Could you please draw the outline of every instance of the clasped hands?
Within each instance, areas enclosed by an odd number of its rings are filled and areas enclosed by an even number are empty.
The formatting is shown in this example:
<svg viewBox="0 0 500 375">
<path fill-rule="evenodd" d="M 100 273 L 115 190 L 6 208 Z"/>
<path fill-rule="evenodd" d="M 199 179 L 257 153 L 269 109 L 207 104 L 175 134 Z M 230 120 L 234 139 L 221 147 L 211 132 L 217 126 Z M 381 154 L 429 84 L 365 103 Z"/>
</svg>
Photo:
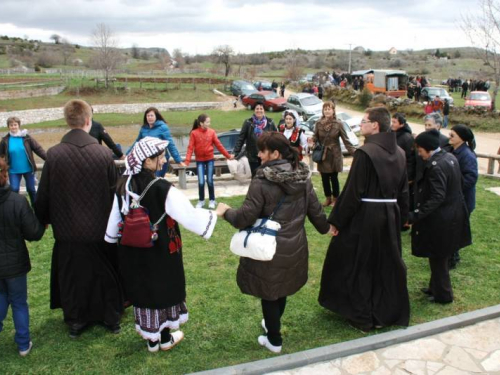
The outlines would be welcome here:
<svg viewBox="0 0 500 375">
<path fill-rule="evenodd" d="M 230 206 L 222 202 L 218 204 L 217 207 L 215 211 L 218 217 L 224 217 L 224 215 L 227 210 L 231 208 Z"/>
</svg>

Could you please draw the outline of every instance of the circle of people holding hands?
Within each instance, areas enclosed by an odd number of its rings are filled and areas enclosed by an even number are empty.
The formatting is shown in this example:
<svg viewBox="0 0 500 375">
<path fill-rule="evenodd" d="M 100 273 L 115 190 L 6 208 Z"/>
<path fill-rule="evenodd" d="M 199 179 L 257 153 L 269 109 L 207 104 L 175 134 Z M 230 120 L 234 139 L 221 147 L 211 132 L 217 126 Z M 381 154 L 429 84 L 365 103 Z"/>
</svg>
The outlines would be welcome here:
<svg viewBox="0 0 500 375">
<path fill-rule="evenodd" d="M 120 320 L 125 307 L 132 305 L 136 332 L 147 342 L 149 352 L 170 350 L 185 338 L 180 326 L 189 320 L 180 226 L 208 240 L 212 236 L 218 219 L 225 220 L 238 230 L 249 228 L 260 218 L 270 218 L 279 223 L 274 257 L 268 262 L 241 256 L 236 279 L 241 292 L 260 299 L 262 308 L 261 333 L 256 342 L 274 353 L 280 353 L 283 346 L 281 320 L 289 298 L 304 286 L 308 278 L 308 242 L 304 226 L 306 217 L 318 232 L 332 236 L 324 261 L 318 303 L 345 318 L 353 327 L 365 331 L 394 325 L 408 326 L 410 314 L 406 267 L 402 255 L 401 232 L 411 228 L 412 255 L 428 258 L 431 272 L 429 284 L 421 288 L 431 303 L 447 304 L 454 300 L 449 272 L 460 260 L 459 250 L 471 244 L 469 217 L 475 206 L 475 186 L 478 176 L 474 137 L 468 126 L 453 126 L 449 139 L 439 132 L 443 120 L 438 112 L 425 117 L 426 130 L 415 138 L 402 113 L 391 116 L 385 107 L 368 108 L 360 125 L 365 144 L 357 149 L 350 143 L 341 122 L 337 121 L 334 102 L 324 102 L 322 118 L 317 122 L 312 139 L 308 141 L 299 126 L 297 112 L 286 111 L 278 127 L 265 113 L 263 105 L 257 103 L 253 116 L 244 122 L 232 155 L 225 150 L 211 126 L 211 118 L 201 114 L 194 122 L 185 161 L 180 157 L 165 120 L 156 108 L 147 108 L 138 137 L 126 156 L 113 149 L 117 157 L 125 159 L 125 172 L 118 178 L 111 152 L 93 134 L 92 108 L 82 100 L 71 100 L 64 106 L 64 117 L 70 129 L 57 144 L 46 152 L 21 126 L 21 120 L 12 116 L 7 122 L 9 132 L 0 142 L 0 209 L 4 222 L 0 229 L 0 332 L 8 309 L 11 305 L 16 331 L 14 339 L 21 356 L 26 356 L 34 345 L 30 335 L 27 296 L 27 274 L 32 267 L 25 241 L 39 241 L 50 223 L 54 236 L 50 290 L 50 309 L 61 308 L 70 338 L 77 338 L 92 324 L 101 324 L 115 334 L 121 331 Z M 228 159 L 246 157 L 253 176 L 247 194 L 239 209 L 216 201 L 214 190 L 214 146 Z M 195 206 L 164 176 L 171 158 L 185 167 L 195 154 L 200 199 Z M 310 168 L 302 161 L 303 152 L 321 144 L 321 154 L 317 165 L 326 199 L 321 204 L 312 185 Z M 337 177 L 343 168 L 340 139 L 354 158 L 342 191 Z M 35 192 L 33 152 L 45 160 L 39 186 Z M 18 194 L 21 177 L 25 179 L 33 210 L 26 199 Z M 209 202 L 205 210 L 205 181 L 208 186 Z M 323 208 L 327 206 L 333 207 L 328 217 Z M 106 134 L 101 125 L 95 133 Z"/>
</svg>

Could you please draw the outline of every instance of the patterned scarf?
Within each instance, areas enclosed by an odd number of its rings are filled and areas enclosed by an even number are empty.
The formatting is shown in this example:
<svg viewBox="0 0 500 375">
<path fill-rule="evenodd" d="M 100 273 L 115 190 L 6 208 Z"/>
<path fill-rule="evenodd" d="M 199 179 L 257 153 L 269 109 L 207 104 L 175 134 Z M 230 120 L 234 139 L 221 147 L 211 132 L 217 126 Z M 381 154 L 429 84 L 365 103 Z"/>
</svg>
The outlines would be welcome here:
<svg viewBox="0 0 500 375">
<path fill-rule="evenodd" d="M 254 114 L 251 119 L 254 125 L 254 133 L 258 139 L 258 137 L 260 137 L 264 131 L 264 129 L 267 125 L 267 118 L 264 116 L 260 121 Z"/>
</svg>

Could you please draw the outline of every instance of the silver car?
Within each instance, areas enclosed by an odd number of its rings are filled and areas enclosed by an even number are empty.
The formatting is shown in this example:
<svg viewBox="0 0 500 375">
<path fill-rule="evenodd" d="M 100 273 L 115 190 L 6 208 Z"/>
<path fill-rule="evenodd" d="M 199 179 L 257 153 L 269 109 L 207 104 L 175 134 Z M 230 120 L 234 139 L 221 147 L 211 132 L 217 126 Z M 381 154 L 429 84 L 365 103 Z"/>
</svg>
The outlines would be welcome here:
<svg viewBox="0 0 500 375">
<path fill-rule="evenodd" d="M 359 147 L 359 139 L 348 124 L 344 121 L 339 120 L 343 125 L 344 128 L 351 143 L 354 147 Z M 314 137 L 314 131 L 317 120 L 313 122 L 306 121 L 301 123 L 300 128 L 304 130 L 305 134 L 308 139 Z M 343 154 L 349 154 L 341 138 L 340 141 L 341 150 Z"/>
<path fill-rule="evenodd" d="M 305 120 L 317 114 L 322 114 L 323 102 L 314 95 L 307 93 L 297 93 L 289 96 L 285 105 L 287 108 L 295 110 Z"/>
</svg>

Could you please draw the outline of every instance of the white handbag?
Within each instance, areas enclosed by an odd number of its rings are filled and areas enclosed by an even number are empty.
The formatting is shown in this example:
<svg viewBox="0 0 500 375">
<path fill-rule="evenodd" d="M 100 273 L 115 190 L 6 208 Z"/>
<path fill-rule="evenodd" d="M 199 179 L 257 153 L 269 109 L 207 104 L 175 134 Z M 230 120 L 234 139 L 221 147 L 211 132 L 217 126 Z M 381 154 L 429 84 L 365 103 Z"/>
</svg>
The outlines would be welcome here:
<svg viewBox="0 0 500 375">
<path fill-rule="evenodd" d="M 272 218 L 283 202 L 284 198 L 283 197 L 269 218 L 260 218 L 251 226 L 236 232 L 231 239 L 230 250 L 236 255 L 262 261 L 269 261 L 273 259 L 276 251 L 276 236 L 281 228 L 280 224 L 272 219 Z"/>
</svg>

